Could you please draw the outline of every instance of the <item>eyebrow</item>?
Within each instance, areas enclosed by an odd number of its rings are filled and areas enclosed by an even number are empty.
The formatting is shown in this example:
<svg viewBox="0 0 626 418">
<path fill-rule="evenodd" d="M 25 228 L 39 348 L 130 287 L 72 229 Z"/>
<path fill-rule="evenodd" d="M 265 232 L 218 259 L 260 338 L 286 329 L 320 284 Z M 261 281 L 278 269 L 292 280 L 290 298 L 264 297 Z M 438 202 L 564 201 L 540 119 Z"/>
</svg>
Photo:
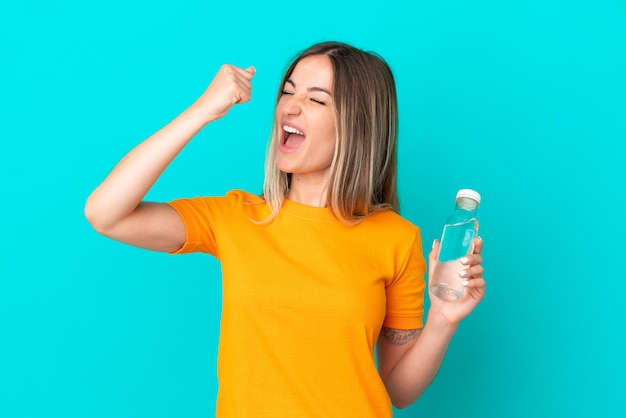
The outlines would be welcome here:
<svg viewBox="0 0 626 418">
<path fill-rule="evenodd" d="M 327 90 L 323 88 L 319 87 L 311 87 L 306 90 L 310 92 L 315 91 L 316 91 L 325 93 L 332 97 L 332 94 Z M 285 84 L 290 83 L 288 84 L 292 85 L 295 89 L 296 85 L 291 79 L 289 79 L 285 81 Z"/>
</svg>

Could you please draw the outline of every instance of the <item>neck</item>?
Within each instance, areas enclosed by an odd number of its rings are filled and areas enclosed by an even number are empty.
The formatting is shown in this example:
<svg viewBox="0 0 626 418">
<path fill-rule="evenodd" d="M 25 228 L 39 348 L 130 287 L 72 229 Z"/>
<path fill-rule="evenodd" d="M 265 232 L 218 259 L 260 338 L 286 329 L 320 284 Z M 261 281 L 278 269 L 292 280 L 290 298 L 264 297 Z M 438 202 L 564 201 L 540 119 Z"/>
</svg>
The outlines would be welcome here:
<svg viewBox="0 0 626 418">
<path fill-rule="evenodd" d="M 314 177 L 301 175 L 294 173 L 291 179 L 289 191 L 287 193 L 287 199 L 305 205 L 319 207 L 326 207 L 327 205 L 328 178 L 324 178 Z"/>
</svg>

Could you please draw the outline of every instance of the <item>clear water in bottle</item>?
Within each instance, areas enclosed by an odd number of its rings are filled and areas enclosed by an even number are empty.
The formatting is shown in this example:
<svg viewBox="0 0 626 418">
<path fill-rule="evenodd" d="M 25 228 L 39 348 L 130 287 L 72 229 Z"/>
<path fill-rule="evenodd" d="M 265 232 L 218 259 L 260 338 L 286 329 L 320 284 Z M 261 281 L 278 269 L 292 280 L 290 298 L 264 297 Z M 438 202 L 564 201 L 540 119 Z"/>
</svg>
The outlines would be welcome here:
<svg viewBox="0 0 626 418">
<path fill-rule="evenodd" d="M 458 260 L 452 260 L 454 261 L 442 262 L 438 262 L 437 267 L 437 272 L 441 278 L 437 283 L 431 286 L 431 292 L 436 296 L 444 300 L 456 300 L 462 297 L 464 292 L 463 290 L 462 279 L 458 273 L 466 267 Z"/>
<path fill-rule="evenodd" d="M 477 229 L 477 221 L 473 219 L 466 222 L 444 226 L 437 265 L 433 277 L 433 284 L 431 288 L 432 293 L 444 300 L 455 300 L 462 297 L 464 287 L 462 283 L 464 279 L 458 273 L 468 267 L 461 263 L 460 259 L 473 251 L 473 240 L 476 235 Z"/>
<path fill-rule="evenodd" d="M 455 210 L 447 220 L 443 230 L 437 262 L 432 275 L 431 292 L 442 300 L 456 300 L 462 297 L 464 292 L 463 279 L 458 273 L 468 267 L 461 263 L 461 259 L 473 251 L 473 243 L 478 231 L 478 222 L 475 215 L 480 202 L 480 196 L 477 192 L 467 189 L 462 189 L 457 193 Z"/>
</svg>

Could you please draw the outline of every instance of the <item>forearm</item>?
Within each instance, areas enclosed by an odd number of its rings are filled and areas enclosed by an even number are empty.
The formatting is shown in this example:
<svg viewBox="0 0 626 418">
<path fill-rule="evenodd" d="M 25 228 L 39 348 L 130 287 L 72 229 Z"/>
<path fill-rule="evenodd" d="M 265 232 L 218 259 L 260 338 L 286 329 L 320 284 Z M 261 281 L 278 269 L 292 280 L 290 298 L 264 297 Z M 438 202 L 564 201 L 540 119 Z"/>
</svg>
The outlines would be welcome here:
<svg viewBox="0 0 626 418">
<path fill-rule="evenodd" d="M 416 401 L 434 379 L 441 365 L 449 344 L 461 321 L 470 314 L 484 296 L 485 281 L 482 277 L 483 271 L 481 254 L 483 243 L 481 238 L 475 240 L 474 252 L 468 255 L 463 277 L 468 281 L 464 296 L 459 300 L 452 302 L 431 298 L 427 321 L 419 336 L 413 336 L 412 330 L 391 330 L 383 328 L 378 346 L 379 370 L 393 404 L 397 407 L 405 407 Z M 439 244 L 436 240 L 429 256 L 429 266 L 435 265 L 439 249 Z M 393 331 L 392 335 L 405 335 L 408 340 L 390 338 L 389 331 Z"/>
<path fill-rule="evenodd" d="M 434 315 L 429 316 L 421 334 L 410 349 L 406 351 L 385 380 L 385 385 L 394 405 L 400 408 L 407 407 L 418 399 L 434 379 L 442 363 L 449 344 L 458 326 Z"/>
<path fill-rule="evenodd" d="M 84 213 L 96 229 L 104 230 L 114 225 L 122 219 L 131 214 L 137 207 L 145 195 L 174 158 L 203 126 L 207 123 L 192 106 L 163 128 L 141 143 L 128 153 L 114 168 L 101 184 L 92 192 L 87 201 Z"/>
<path fill-rule="evenodd" d="M 109 175 L 93 192 L 86 203 L 85 214 L 94 227 L 101 232 L 109 230 L 134 213 L 145 195 L 172 160 L 204 125 L 225 115 L 233 105 L 247 102 L 250 98 L 252 86 L 250 82 L 255 71 L 253 66 L 245 70 L 225 64 L 220 69 L 207 89 L 193 105 L 162 129 L 136 147 L 120 161 Z"/>
</svg>

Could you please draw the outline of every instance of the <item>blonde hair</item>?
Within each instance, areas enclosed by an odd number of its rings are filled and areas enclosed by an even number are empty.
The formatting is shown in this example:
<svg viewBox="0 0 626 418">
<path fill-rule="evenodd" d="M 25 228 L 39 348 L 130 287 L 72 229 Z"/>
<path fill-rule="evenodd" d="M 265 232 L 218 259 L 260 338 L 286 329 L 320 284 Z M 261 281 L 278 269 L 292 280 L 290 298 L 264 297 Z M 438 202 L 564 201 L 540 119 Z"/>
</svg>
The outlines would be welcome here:
<svg viewBox="0 0 626 418">
<path fill-rule="evenodd" d="M 325 55 L 330 59 L 333 70 L 333 96 L 335 112 L 336 140 L 335 154 L 331 165 L 327 201 L 328 207 L 337 218 L 349 224 L 356 223 L 373 212 L 383 209 L 399 210 L 396 182 L 397 168 L 397 129 L 398 119 L 396 89 L 393 75 L 387 63 L 379 56 L 339 42 L 325 42 L 312 46 L 301 53 L 291 64 L 283 77 L 279 88 L 283 88 L 299 61 L 312 55 Z M 275 120 L 266 161 L 263 195 L 271 210 L 268 222 L 277 215 L 290 186 L 291 174 L 280 171 L 276 165 L 277 152 L 282 133 Z M 279 90 L 277 104 L 281 94 Z"/>
</svg>

